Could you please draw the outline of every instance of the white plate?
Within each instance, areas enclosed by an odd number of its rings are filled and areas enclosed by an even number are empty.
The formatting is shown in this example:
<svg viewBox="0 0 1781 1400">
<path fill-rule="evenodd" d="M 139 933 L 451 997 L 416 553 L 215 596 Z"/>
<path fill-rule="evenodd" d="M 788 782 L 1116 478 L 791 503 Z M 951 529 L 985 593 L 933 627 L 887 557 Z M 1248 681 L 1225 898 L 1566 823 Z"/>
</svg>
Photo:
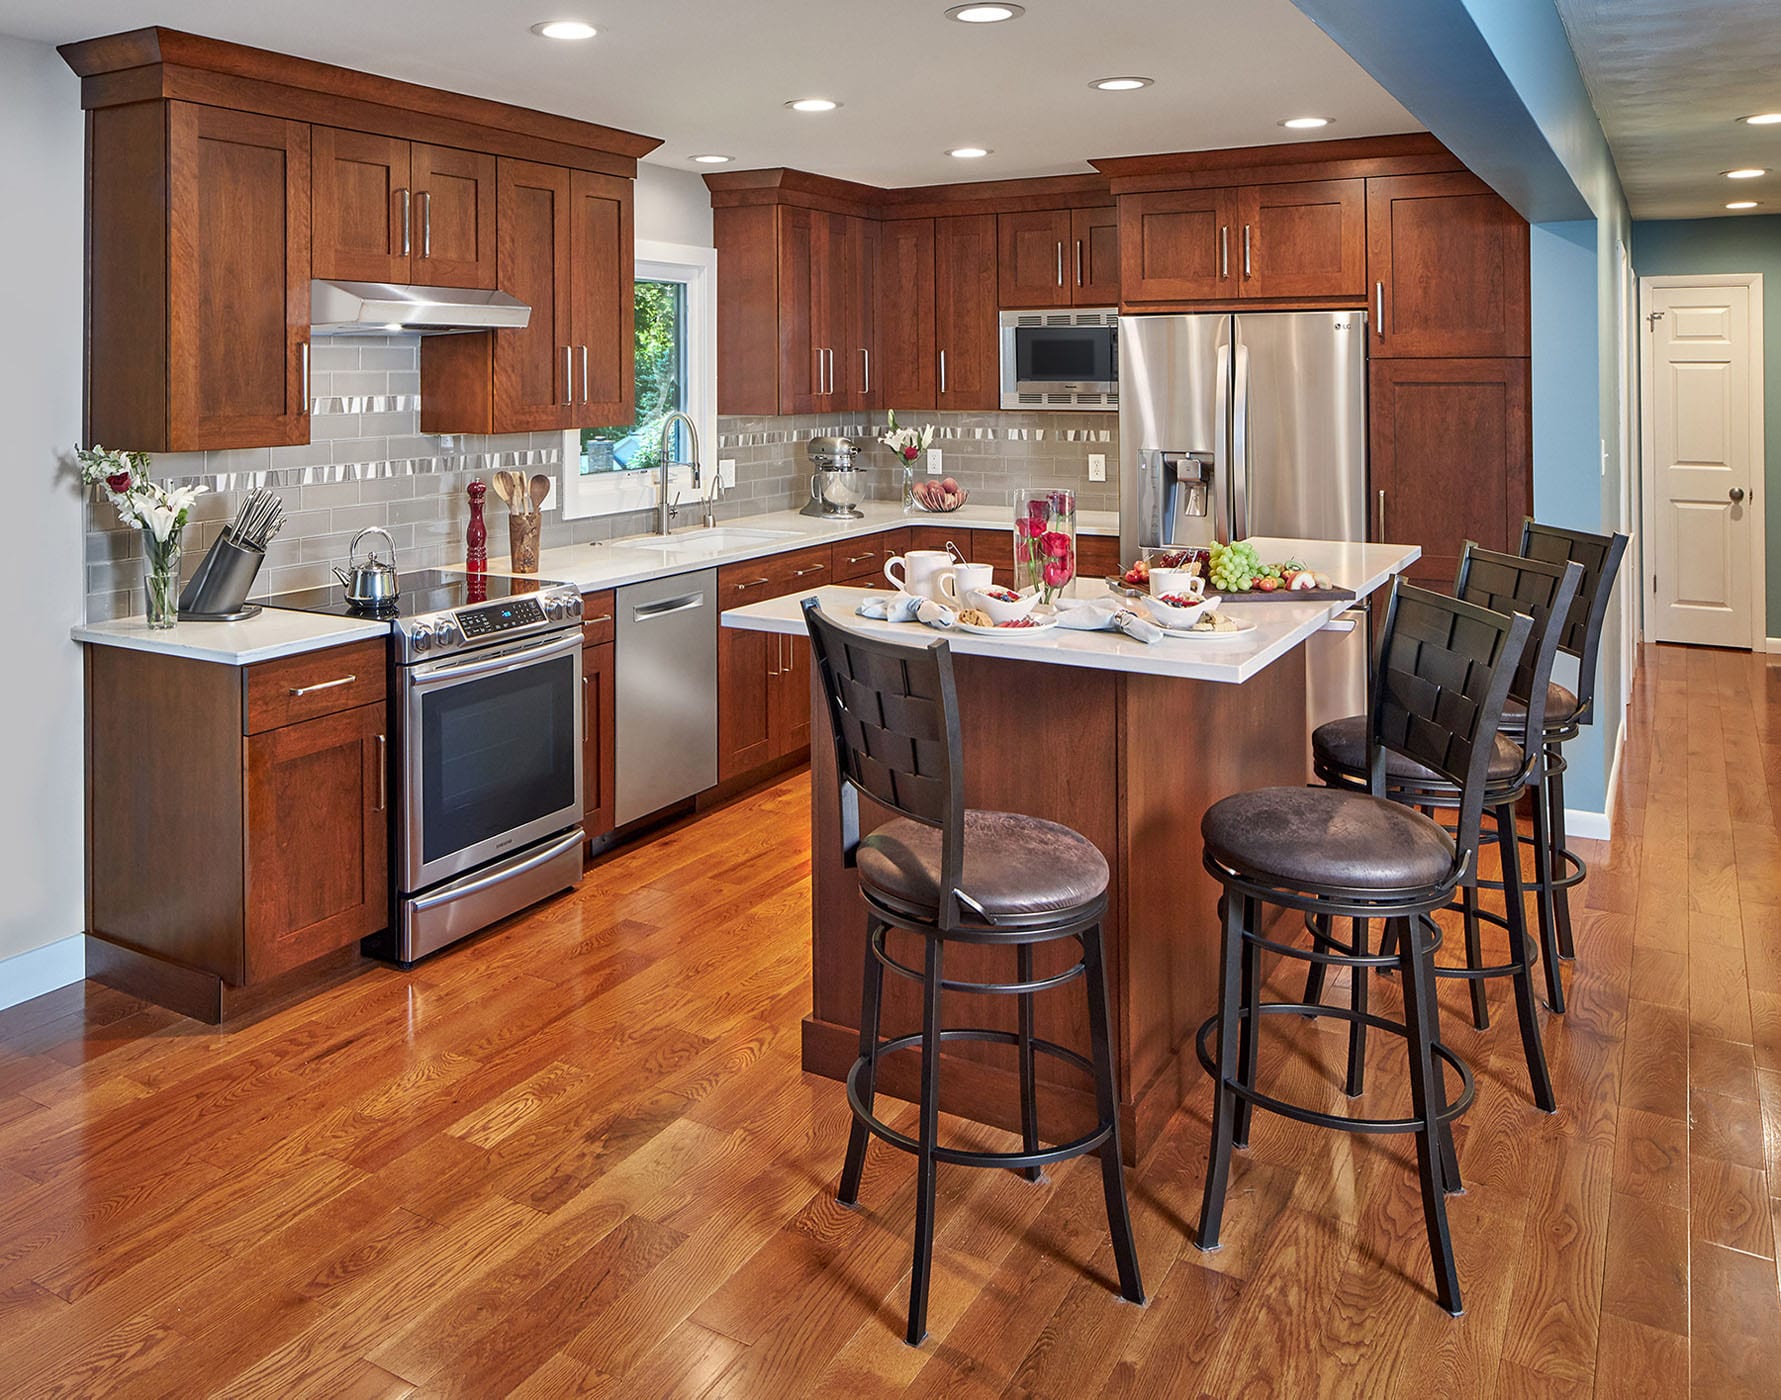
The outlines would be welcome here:
<svg viewBox="0 0 1781 1400">
<path fill-rule="evenodd" d="M 1054 628 L 1058 624 L 1055 612 L 1042 616 L 1036 608 L 1034 613 L 1029 615 L 1033 625 L 1024 627 L 1002 626 L 981 626 L 958 621 L 954 625 L 955 629 L 969 634 L 1004 637 L 1028 635 Z"/>
<path fill-rule="evenodd" d="M 1221 631 L 1192 628 L 1185 629 L 1173 628 L 1159 623 L 1158 625 L 1167 637 L 1208 641 L 1215 640 L 1235 640 L 1256 629 L 1257 623 L 1234 618 L 1230 619 L 1236 623 L 1235 629 Z"/>
</svg>

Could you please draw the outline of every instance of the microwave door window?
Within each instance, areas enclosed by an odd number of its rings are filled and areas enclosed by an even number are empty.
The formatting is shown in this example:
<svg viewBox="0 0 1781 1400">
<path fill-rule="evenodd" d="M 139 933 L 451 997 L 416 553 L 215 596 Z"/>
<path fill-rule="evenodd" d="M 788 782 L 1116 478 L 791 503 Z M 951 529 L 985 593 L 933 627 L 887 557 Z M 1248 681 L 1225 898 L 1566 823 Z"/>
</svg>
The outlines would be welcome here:
<svg viewBox="0 0 1781 1400">
<path fill-rule="evenodd" d="M 1033 348 L 1031 378 L 1055 381 L 1093 381 L 1096 377 L 1096 348 L 1090 340 L 1074 338 L 1047 337 L 1038 341 Z"/>
<path fill-rule="evenodd" d="M 575 669 L 572 657 L 442 689 L 424 697 L 422 715 L 423 860 L 430 863 L 574 805 Z"/>
</svg>

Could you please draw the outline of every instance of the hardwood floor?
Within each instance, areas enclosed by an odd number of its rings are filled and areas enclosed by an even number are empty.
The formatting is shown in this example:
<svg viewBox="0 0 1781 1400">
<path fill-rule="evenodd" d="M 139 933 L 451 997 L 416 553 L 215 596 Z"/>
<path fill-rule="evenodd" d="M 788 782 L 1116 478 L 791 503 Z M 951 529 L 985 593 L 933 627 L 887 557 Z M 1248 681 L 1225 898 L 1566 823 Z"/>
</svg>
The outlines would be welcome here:
<svg viewBox="0 0 1781 1400">
<path fill-rule="evenodd" d="M 580 890 L 408 974 L 384 968 L 223 1034 L 88 984 L 0 1012 L 0 1390 L 9 1396 L 835 1396 L 1774 1395 L 1781 1392 L 1781 1326 L 1775 1259 L 1781 1180 L 1781 666 L 1738 654 L 1656 647 L 1646 653 L 1633 702 L 1612 845 L 1578 900 L 1570 1014 L 1544 1020 L 1560 1113 L 1532 1108 L 1506 986 L 1491 987 L 1492 1031 L 1471 1031 L 1460 984 L 1443 986 L 1445 1036 L 1478 1071 L 1479 1099 L 1458 1130 L 1468 1192 L 1450 1202 L 1468 1313 L 1453 1321 L 1433 1303 L 1409 1141 L 1350 1138 L 1258 1115 L 1252 1148 L 1236 1158 L 1221 1252 L 1193 1250 L 1211 1093 L 1202 1090 L 1130 1180 L 1148 1307 L 1119 1303 L 1094 1163 L 1075 1161 L 1034 1187 L 1009 1174 L 943 1169 L 928 1344 L 917 1352 L 901 1342 L 913 1212 L 912 1160 L 874 1145 L 857 1213 L 833 1202 L 848 1118 L 839 1085 L 799 1073 L 798 1022 L 809 1006 L 807 779 L 800 774 L 598 865 Z M 1303 1098 L 1339 1099 L 1341 1028 L 1326 1020 L 1264 1042 L 1264 1079 Z M 1368 1108 L 1402 1112 L 1404 1075 L 1391 1045 L 1373 1047 Z M 1001 1135 L 950 1123 L 957 1136 L 992 1144 Z"/>
</svg>

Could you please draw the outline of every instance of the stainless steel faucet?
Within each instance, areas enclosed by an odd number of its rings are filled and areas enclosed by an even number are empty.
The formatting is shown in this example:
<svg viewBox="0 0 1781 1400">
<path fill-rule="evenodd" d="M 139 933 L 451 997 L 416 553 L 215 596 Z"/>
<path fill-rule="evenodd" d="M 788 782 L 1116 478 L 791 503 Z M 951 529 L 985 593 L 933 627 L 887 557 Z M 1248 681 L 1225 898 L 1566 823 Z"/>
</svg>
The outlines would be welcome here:
<svg viewBox="0 0 1781 1400">
<path fill-rule="evenodd" d="M 664 536 L 671 534 L 671 522 L 678 510 L 669 495 L 670 470 L 675 466 L 690 466 L 692 470 L 692 484 L 696 489 L 701 483 L 698 436 L 695 422 L 683 411 L 675 411 L 664 420 L 661 439 L 658 493 L 658 534 Z M 673 431 L 677 423 L 685 423 L 690 445 L 690 461 L 681 463 L 672 459 Z"/>
</svg>

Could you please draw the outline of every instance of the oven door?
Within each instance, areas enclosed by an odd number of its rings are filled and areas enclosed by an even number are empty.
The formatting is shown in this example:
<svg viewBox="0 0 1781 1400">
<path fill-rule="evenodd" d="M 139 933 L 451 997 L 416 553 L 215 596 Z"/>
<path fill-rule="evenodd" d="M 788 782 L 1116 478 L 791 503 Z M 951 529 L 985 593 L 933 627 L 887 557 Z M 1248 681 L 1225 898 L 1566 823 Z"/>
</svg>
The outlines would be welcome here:
<svg viewBox="0 0 1781 1400">
<path fill-rule="evenodd" d="M 577 628 L 553 636 L 404 668 L 403 772 L 399 877 L 403 893 L 412 893 L 579 822 L 583 809 L 583 710 L 581 702 L 581 631 Z"/>
</svg>

